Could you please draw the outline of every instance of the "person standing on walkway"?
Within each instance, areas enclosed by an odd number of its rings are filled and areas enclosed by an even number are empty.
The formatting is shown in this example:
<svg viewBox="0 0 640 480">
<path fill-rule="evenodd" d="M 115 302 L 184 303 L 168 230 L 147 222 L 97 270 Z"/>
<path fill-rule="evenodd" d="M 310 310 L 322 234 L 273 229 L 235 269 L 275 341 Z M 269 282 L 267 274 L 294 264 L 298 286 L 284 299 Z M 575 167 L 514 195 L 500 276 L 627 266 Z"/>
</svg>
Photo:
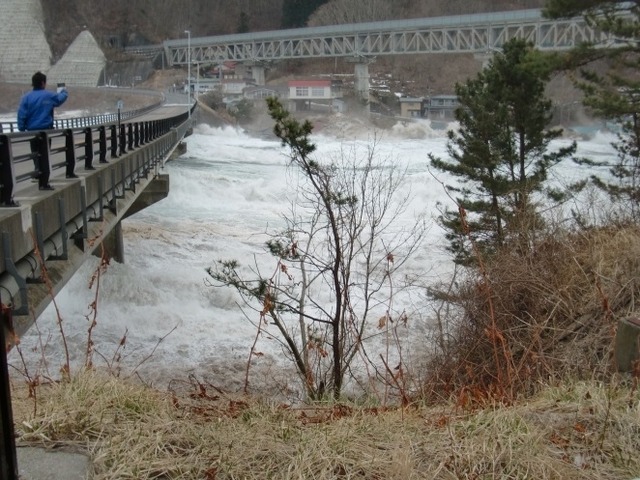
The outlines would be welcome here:
<svg viewBox="0 0 640 480">
<path fill-rule="evenodd" d="M 51 129 L 53 128 L 53 114 L 54 108 L 63 104 L 68 99 L 68 93 L 65 87 L 59 88 L 57 92 L 47 91 L 46 86 L 47 79 L 46 75 L 40 72 L 36 72 L 32 77 L 32 84 L 33 90 L 22 97 L 18 111 L 17 118 L 19 131 L 37 131 Z M 31 144 L 36 176 L 40 176 L 39 156 L 37 152 L 37 141 L 34 139 Z M 48 178 L 44 179 L 40 178 L 40 190 L 53 190 L 53 188 L 48 182 Z"/>
</svg>

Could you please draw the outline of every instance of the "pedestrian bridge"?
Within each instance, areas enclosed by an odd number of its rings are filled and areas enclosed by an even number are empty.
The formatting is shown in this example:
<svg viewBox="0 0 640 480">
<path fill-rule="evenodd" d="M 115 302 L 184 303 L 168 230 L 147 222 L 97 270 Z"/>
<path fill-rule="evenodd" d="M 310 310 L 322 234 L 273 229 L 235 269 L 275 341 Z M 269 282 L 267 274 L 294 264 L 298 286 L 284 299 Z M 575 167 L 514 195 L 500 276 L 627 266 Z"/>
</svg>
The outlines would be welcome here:
<svg viewBox="0 0 640 480">
<path fill-rule="evenodd" d="M 22 336 L 90 254 L 123 261 L 121 220 L 167 196 L 169 189 L 169 177 L 163 172 L 164 164 L 183 148 L 182 139 L 191 132 L 191 114 L 193 108 L 186 105 L 158 106 L 140 111 L 94 117 L 58 120 L 54 130 L 22 133 L 13 132 L 15 125 L 0 124 L 0 302 L 10 308 L 14 323 L 9 329 L 11 335 Z M 43 190 L 32 180 L 35 160 L 38 164 L 41 182 L 52 184 L 54 190 Z"/>
</svg>

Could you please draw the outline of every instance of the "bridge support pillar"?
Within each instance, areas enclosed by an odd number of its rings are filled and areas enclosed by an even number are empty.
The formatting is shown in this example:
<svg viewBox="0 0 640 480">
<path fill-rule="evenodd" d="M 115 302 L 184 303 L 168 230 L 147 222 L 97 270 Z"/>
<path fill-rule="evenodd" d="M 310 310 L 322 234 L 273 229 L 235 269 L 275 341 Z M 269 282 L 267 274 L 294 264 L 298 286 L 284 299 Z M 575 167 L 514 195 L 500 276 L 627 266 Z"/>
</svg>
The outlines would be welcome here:
<svg viewBox="0 0 640 480">
<path fill-rule="evenodd" d="M 369 64 L 375 62 L 375 57 L 370 58 L 359 56 L 361 57 L 347 58 L 346 61 L 354 64 L 354 72 L 355 76 L 354 87 L 356 95 L 368 106 L 369 101 L 370 85 Z"/>
<path fill-rule="evenodd" d="M 112 259 L 119 263 L 124 263 L 124 248 L 122 228 L 121 222 L 118 222 L 110 232 L 105 237 L 102 243 L 102 248 L 95 249 L 95 255 L 99 256 L 104 253 L 107 258 Z"/>
<path fill-rule="evenodd" d="M 256 84 L 256 85 L 263 86 L 265 85 L 265 67 L 261 65 L 252 65 L 252 77 Z"/>
<path fill-rule="evenodd" d="M 365 101 L 369 101 L 369 90 L 370 86 L 369 81 L 369 74 L 368 63 L 355 63 L 355 89 L 358 96 Z"/>
</svg>

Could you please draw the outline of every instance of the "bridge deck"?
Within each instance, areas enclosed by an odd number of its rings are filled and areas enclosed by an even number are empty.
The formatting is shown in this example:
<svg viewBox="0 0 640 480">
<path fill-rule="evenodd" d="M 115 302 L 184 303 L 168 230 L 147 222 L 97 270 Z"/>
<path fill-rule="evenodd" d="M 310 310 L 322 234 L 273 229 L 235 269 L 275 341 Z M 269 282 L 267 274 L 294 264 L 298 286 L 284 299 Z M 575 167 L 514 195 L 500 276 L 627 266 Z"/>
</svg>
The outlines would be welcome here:
<svg viewBox="0 0 640 480">
<path fill-rule="evenodd" d="M 150 121 L 159 120 L 176 116 L 186 112 L 188 105 L 185 98 L 185 103 L 175 103 L 165 104 L 136 118 L 135 116 L 135 121 Z M 78 162 L 75 169 L 75 173 L 80 178 L 76 179 L 67 179 L 65 175 L 66 173 L 64 168 L 58 168 L 51 171 L 50 182 L 54 187 L 61 186 L 80 181 L 90 172 L 85 171 L 82 162 Z M 38 189 L 37 183 L 20 182 L 15 185 L 15 199 L 19 202 L 30 200 L 37 196 L 43 194 Z M 27 174 L 33 170 L 33 163 L 29 160 L 20 163 L 16 163 L 14 169 L 16 176 Z M 15 145 L 13 152 L 14 156 L 27 155 L 30 150 L 28 143 L 25 142 Z M 51 149 L 55 149 L 64 147 L 64 139 L 58 137 L 52 139 Z M 94 162 L 94 168 L 98 170 L 105 167 L 105 165 Z M 77 149 L 81 149 L 81 144 L 77 143 Z"/>
<path fill-rule="evenodd" d="M 122 123 L 121 129 L 97 123 L 92 127 L 41 132 L 14 133 L 3 136 L 1 189 L 2 198 L 14 199 L 19 205 L 3 200 L 5 208 L 0 208 L 0 287 L 3 303 L 12 307 L 15 332 L 18 336 L 25 332 L 50 301 L 87 257 L 108 237 L 122 219 L 165 197 L 169 186 L 167 175 L 162 172 L 162 167 L 192 128 L 186 102 L 165 105 Z M 40 190 L 38 184 L 28 181 L 34 167 L 30 145 L 30 140 L 38 140 L 40 170 L 46 175 L 50 170 L 53 190 Z M 65 178 L 67 165 L 71 165 L 75 156 L 75 178 Z M 45 264 L 51 287 L 39 282 Z M 119 131 L 120 135 L 110 135 L 107 143 L 105 133 Z M 47 139 L 51 139 L 51 147 L 47 150 Z"/>
<path fill-rule="evenodd" d="M 515 11 L 366 23 L 338 25 L 207 37 L 200 37 L 165 41 L 162 45 L 128 49 L 133 53 L 148 55 L 150 51 L 164 51 L 170 65 L 185 65 L 190 61 L 196 63 L 217 63 L 228 60 L 255 62 L 263 62 L 299 58 L 344 57 L 364 58 L 385 55 L 431 53 L 484 53 L 500 49 L 509 39 L 520 38 L 532 42 L 537 48 L 549 50 L 566 50 L 584 43 L 591 43 L 603 46 L 615 44 L 616 40 L 589 26 L 582 17 L 552 20 L 544 18 L 540 9 Z M 619 14 L 623 16 L 628 12 L 623 11 Z"/>
</svg>

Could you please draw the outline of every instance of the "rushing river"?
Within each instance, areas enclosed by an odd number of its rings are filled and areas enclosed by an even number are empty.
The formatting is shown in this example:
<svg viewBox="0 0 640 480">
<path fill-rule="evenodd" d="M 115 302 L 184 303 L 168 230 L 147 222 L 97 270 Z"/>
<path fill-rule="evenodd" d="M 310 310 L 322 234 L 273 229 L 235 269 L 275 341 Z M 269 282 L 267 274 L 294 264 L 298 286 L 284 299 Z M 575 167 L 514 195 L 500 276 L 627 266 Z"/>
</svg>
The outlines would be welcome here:
<svg viewBox="0 0 640 480">
<path fill-rule="evenodd" d="M 267 233 L 280 226 L 289 201 L 294 197 L 299 180 L 288 166 L 287 150 L 274 138 L 256 138 L 232 127 L 220 128 L 199 125 L 187 140 L 188 152 L 165 167 L 170 176 L 170 194 L 166 199 L 123 221 L 125 264 L 112 263 L 100 277 L 95 330 L 91 333 L 95 346 L 94 363 L 122 368 L 123 375 L 136 372 L 146 381 L 162 386 L 172 379 L 184 379 L 189 374 L 224 388 L 237 389 L 242 385 L 247 359 L 256 331 L 237 306 L 238 297 L 231 289 L 210 287 L 207 283 L 206 267 L 221 259 L 235 259 L 245 263 L 270 261 L 263 248 Z M 377 152 L 406 170 L 406 188 L 411 190 L 412 200 L 406 212 L 406 222 L 423 213 L 431 225 L 424 244 L 412 263 L 412 268 L 420 271 L 424 282 L 435 281 L 450 268 L 440 230 L 433 221 L 437 202 L 448 202 L 441 185 L 428 171 L 428 153 L 446 157 L 446 132 L 431 130 L 428 123 L 397 125 L 389 131 L 378 132 Z M 85 263 L 56 298 L 74 369 L 84 362 L 90 321 L 93 317 L 89 307 L 97 292 L 88 288 L 99 261 L 93 258 Z M 64 359 L 55 309 L 52 304 L 22 340 L 21 351 L 31 375 L 48 372 L 55 377 Z M 334 125 L 333 132 L 340 131 L 340 136 L 323 131 L 314 136 L 320 157 L 333 154 L 345 146 L 363 148 L 370 145 L 373 133 L 339 119 L 344 125 Z M 284 382 L 291 371 L 276 342 L 264 336 L 256 348 L 265 354 L 254 361 L 261 382 Z M 597 159 L 612 154 L 612 135 L 598 134 L 592 140 L 579 142 L 581 155 Z M 421 342 L 429 326 L 429 312 L 412 299 L 409 337 Z M 554 172 L 555 179 L 560 182 L 585 176 L 577 166 L 567 165 Z M 15 349 L 8 359 L 19 371 L 25 368 Z M 118 345 L 126 333 L 126 344 L 118 350 Z"/>
</svg>

